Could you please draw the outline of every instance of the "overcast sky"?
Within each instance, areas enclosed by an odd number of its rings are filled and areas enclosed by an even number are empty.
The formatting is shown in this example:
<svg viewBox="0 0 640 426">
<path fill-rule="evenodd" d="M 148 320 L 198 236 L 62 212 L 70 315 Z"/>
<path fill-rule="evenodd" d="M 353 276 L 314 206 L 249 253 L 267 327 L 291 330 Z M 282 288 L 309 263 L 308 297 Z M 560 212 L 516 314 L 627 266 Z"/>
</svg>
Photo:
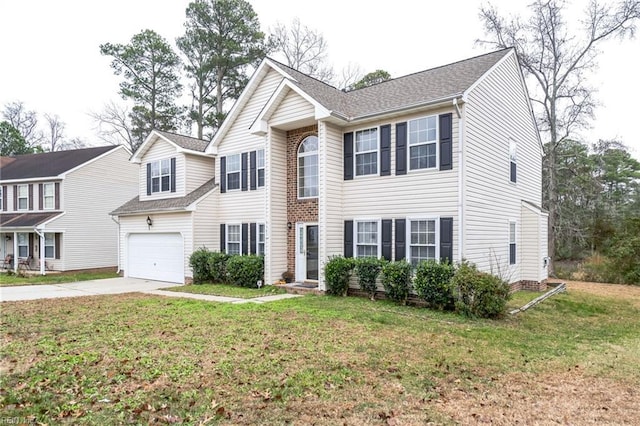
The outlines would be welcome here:
<svg viewBox="0 0 640 426">
<path fill-rule="evenodd" d="M 82 137 L 91 145 L 101 144 L 93 130 L 94 125 L 87 112 L 101 110 L 106 102 L 119 99 L 118 90 L 119 77 L 113 76 L 109 57 L 100 56 L 99 45 L 106 42 L 128 43 L 132 36 L 144 29 L 153 29 L 173 44 L 176 37 L 182 34 L 188 0 L 112 0 L 103 2 L 76 0 L 0 0 L 0 43 L 3 60 L 0 69 L 0 107 L 11 101 L 23 101 L 27 107 L 40 113 L 57 114 L 66 124 L 66 137 Z M 467 0 L 447 2 L 395 0 L 380 8 L 370 1 L 325 0 L 321 2 L 308 2 L 297 0 L 250 0 L 265 31 L 277 22 L 289 23 L 296 16 L 302 23 L 323 33 L 329 44 L 330 62 L 338 72 L 349 63 L 357 64 L 366 72 L 382 68 L 397 77 L 484 53 L 487 49 L 475 45 L 474 41 L 484 35 L 478 14 L 481 1 Z M 598 89 L 597 98 L 600 102 L 593 128 L 583 132 L 585 142 L 617 138 L 629 146 L 636 157 L 640 159 L 640 132 L 635 124 L 638 115 L 632 106 L 640 97 L 638 78 L 640 59 L 640 38 L 622 42 L 612 40 L 601 46 L 600 66 L 590 83 Z M 525 11 L 528 0 L 494 0 L 502 13 Z M 580 8 L 587 0 L 575 0 L 570 22 L 578 23 Z"/>
</svg>

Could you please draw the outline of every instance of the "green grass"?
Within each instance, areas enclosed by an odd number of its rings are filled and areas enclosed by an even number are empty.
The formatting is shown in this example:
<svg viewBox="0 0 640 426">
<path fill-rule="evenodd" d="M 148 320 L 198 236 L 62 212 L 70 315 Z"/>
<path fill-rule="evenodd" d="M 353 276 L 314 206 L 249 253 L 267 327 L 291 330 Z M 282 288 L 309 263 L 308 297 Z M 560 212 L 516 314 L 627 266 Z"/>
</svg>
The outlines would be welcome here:
<svg viewBox="0 0 640 426">
<path fill-rule="evenodd" d="M 119 277 L 119 275 L 114 272 L 75 272 L 71 273 L 50 273 L 46 275 L 30 275 L 26 276 L 14 275 L 9 275 L 5 273 L 0 274 L 0 287 L 11 286 L 36 285 L 43 284 L 52 284 L 102 279 Z"/>
<path fill-rule="evenodd" d="M 270 295 L 287 293 L 285 290 L 276 286 L 264 286 L 260 288 L 248 288 L 222 284 L 196 284 L 198 285 L 178 286 L 161 289 L 163 290 L 186 293 L 210 295 L 243 298 L 247 299 Z"/>
<path fill-rule="evenodd" d="M 384 424 L 392 417 L 400 424 L 453 424 L 458 422 L 434 401 L 452 400 L 454 392 L 464 392 L 464 398 L 500 391 L 500 379 L 516 372 L 536 376 L 563 374 L 579 364 L 585 377 L 606 378 L 614 383 L 640 385 L 639 309 L 625 300 L 600 297 L 575 292 L 555 296 L 527 312 L 500 320 L 471 320 L 456 315 L 358 298 L 311 296 L 259 305 L 251 304 L 236 305 L 141 295 L 128 295 L 2 303 L 0 334 L 4 338 L 0 355 L 0 411 L 6 417 L 20 417 L 44 423 L 121 424 L 171 423 L 200 424 Z"/>
</svg>

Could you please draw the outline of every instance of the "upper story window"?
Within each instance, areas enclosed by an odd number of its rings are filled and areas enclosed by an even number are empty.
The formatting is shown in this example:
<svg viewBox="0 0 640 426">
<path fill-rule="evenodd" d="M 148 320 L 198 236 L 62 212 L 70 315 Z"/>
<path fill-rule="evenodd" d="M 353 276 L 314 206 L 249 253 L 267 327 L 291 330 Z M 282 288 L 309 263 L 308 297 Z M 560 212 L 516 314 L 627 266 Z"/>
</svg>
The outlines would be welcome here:
<svg viewBox="0 0 640 426">
<path fill-rule="evenodd" d="M 409 257 L 410 262 L 415 268 L 421 261 L 428 260 L 436 260 L 436 243 L 437 239 L 436 232 L 436 220 L 432 219 L 418 219 L 409 221 L 409 246 L 410 244 Z"/>
<path fill-rule="evenodd" d="M 235 190 L 240 189 L 241 181 L 240 177 L 241 173 L 241 154 L 235 154 L 227 157 L 226 164 L 226 174 L 227 184 L 226 186 L 227 190 Z"/>
<path fill-rule="evenodd" d="M 44 183 L 43 186 L 43 209 L 54 209 L 55 205 L 55 188 L 54 183 Z"/>
<path fill-rule="evenodd" d="M 167 192 L 171 190 L 171 163 L 170 159 L 162 159 L 162 160 L 151 162 L 151 192 L 154 193 L 163 192 Z"/>
<path fill-rule="evenodd" d="M 509 224 L 509 264 L 512 265 L 516 264 L 516 249 L 517 251 L 516 242 L 516 222 L 512 220 Z"/>
<path fill-rule="evenodd" d="M 262 149 L 257 151 L 257 186 L 262 188 L 265 184 L 265 153 L 264 149 Z"/>
<path fill-rule="evenodd" d="M 303 140 L 298 149 L 298 198 L 310 198 L 318 196 L 318 140 L 317 136 L 308 136 Z"/>
<path fill-rule="evenodd" d="M 18 185 L 17 188 L 17 210 L 27 210 L 28 208 L 29 190 L 29 185 Z"/>
<path fill-rule="evenodd" d="M 435 168 L 437 164 L 437 121 L 437 116 L 433 116 L 425 117 L 409 121 L 408 126 L 409 160 L 409 166 L 410 170 Z"/>
<path fill-rule="evenodd" d="M 355 176 L 374 175 L 378 174 L 378 149 L 379 145 L 378 140 L 378 128 L 373 128 L 355 132 Z"/>
<path fill-rule="evenodd" d="M 517 145 L 515 141 L 511 140 L 509 144 L 509 148 L 510 170 L 510 181 L 516 184 L 517 180 Z"/>
<path fill-rule="evenodd" d="M 373 257 L 378 258 L 380 254 L 380 221 L 376 220 L 368 220 L 364 221 L 356 221 L 355 232 L 356 230 L 356 239 L 355 237 L 356 248 L 355 252 L 357 257 Z"/>
</svg>

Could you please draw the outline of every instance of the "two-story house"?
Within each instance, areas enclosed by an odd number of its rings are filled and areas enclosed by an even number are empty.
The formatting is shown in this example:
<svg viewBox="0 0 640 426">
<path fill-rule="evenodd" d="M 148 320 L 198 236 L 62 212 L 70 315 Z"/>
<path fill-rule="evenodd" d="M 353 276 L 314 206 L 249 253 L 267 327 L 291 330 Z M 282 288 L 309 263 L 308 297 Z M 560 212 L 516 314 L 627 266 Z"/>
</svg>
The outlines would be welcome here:
<svg viewBox="0 0 640 426">
<path fill-rule="evenodd" d="M 131 198 L 137 189 L 137 168 L 128 161 L 131 153 L 123 146 L 105 146 L 101 147 L 6 157 L 1 158 L 0 189 L 0 258 L 12 258 L 5 266 L 15 269 L 23 267 L 40 271 L 45 274 L 47 270 L 63 271 L 117 266 L 117 226 L 108 214 L 113 207 Z"/>
<path fill-rule="evenodd" d="M 323 264 L 332 255 L 380 257 L 393 260 L 405 258 L 414 264 L 425 259 L 469 260 L 484 270 L 499 274 L 516 286 L 546 281 L 547 214 L 541 208 L 541 171 L 542 149 L 520 67 L 513 49 L 505 49 L 348 92 L 344 92 L 268 58 L 261 63 L 211 143 L 201 152 L 215 168 L 215 187 L 212 181 L 206 215 L 187 232 L 183 231 L 184 273 L 188 279 L 187 253 L 201 245 L 238 254 L 256 253 L 265 255 L 265 282 L 274 283 L 285 273 L 297 281 L 317 283 L 324 290 Z M 142 156 L 141 182 L 148 182 L 149 163 Z M 146 227 L 142 216 L 136 219 L 147 233 L 157 225 L 150 215 L 153 226 Z M 190 233 L 204 236 L 195 244 Z M 132 244 L 121 238 L 121 246 Z M 159 138 L 152 133 L 150 143 Z M 154 264 L 163 262 L 159 254 Z"/>
</svg>

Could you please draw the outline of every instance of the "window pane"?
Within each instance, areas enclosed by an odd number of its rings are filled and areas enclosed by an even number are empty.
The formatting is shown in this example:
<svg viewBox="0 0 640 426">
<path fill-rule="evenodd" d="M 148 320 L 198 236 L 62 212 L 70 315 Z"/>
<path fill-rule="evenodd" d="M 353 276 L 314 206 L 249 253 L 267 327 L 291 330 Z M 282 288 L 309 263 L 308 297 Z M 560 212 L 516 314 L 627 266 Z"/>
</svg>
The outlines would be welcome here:
<svg viewBox="0 0 640 426">
<path fill-rule="evenodd" d="M 358 154 L 356 156 L 356 175 L 358 176 L 374 174 L 377 174 L 377 152 L 372 152 L 374 153 Z"/>
<path fill-rule="evenodd" d="M 378 257 L 377 252 L 377 245 L 358 245 L 357 248 L 357 257 Z"/>
<path fill-rule="evenodd" d="M 436 167 L 436 144 L 431 142 L 430 144 L 426 144 L 414 146 L 410 147 L 410 169 L 414 170 L 415 169 L 432 168 Z"/>
<path fill-rule="evenodd" d="M 318 148 L 318 138 L 315 136 L 308 136 L 301 144 L 298 150 L 299 155 L 300 154 L 317 152 Z"/>
<path fill-rule="evenodd" d="M 378 146 L 377 135 L 377 129 L 372 129 L 364 130 L 356 132 L 356 152 L 363 152 L 368 151 L 377 150 Z"/>
<path fill-rule="evenodd" d="M 152 192 L 159 192 L 160 190 L 160 179 L 159 177 L 155 177 L 153 178 L 152 179 L 152 189 L 151 187 Z"/>
<path fill-rule="evenodd" d="M 257 153 L 257 167 L 260 168 L 264 168 L 265 166 L 264 154 L 264 150 L 258 150 Z"/>
<path fill-rule="evenodd" d="M 258 182 L 257 183 L 258 187 L 261 187 L 265 185 L 265 170 L 263 169 L 259 169 L 257 175 Z"/>
<path fill-rule="evenodd" d="M 236 172 L 234 173 L 229 173 L 227 176 L 228 181 L 227 182 L 227 189 L 231 190 L 240 188 L 240 172 Z"/>
<path fill-rule="evenodd" d="M 314 136 L 310 136 L 300 145 L 298 156 L 298 198 L 310 197 L 314 197 L 318 196 L 318 155 L 313 152 L 317 152 L 317 137 Z"/>
<path fill-rule="evenodd" d="M 152 163 L 151 164 L 151 175 L 152 177 L 156 177 L 160 175 L 160 166 L 158 162 L 157 161 Z"/>
<path fill-rule="evenodd" d="M 240 154 L 235 155 L 232 155 L 227 157 L 226 167 L 227 171 L 227 173 L 231 173 L 238 172 L 242 169 L 240 168 L 241 158 Z"/>
<path fill-rule="evenodd" d="M 169 191 L 170 189 L 170 176 L 162 176 L 162 186 L 161 191 Z"/>
</svg>

